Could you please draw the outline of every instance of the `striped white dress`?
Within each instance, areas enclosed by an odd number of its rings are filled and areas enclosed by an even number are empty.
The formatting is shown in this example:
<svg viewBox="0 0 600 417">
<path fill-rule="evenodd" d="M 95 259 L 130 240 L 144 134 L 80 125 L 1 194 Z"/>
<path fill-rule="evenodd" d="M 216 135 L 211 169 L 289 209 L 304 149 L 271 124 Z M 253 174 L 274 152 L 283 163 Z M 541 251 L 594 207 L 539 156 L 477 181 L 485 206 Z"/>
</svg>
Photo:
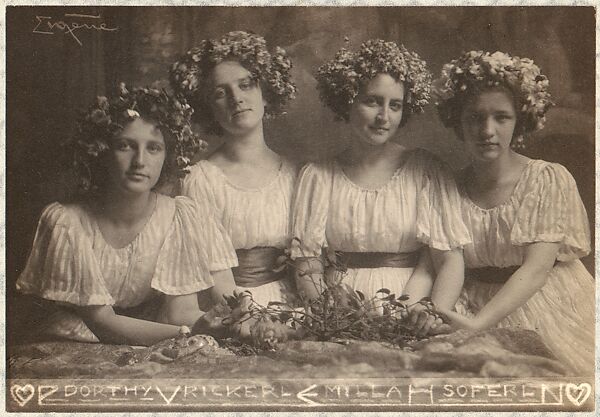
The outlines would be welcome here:
<svg viewBox="0 0 600 417">
<path fill-rule="evenodd" d="M 64 205 L 53 203 L 46 207 L 40 219 L 32 249 L 25 268 L 17 281 L 17 289 L 24 293 L 30 294 L 66 305 L 84 306 L 91 305 L 108 305 L 120 308 L 128 308 L 137 306 L 161 293 L 171 295 L 183 295 L 197 292 L 213 286 L 213 281 L 210 272 L 237 266 L 237 260 L 230 241 L 208 210 L 202 208 L 190 199 L 183 197 L 172 198 L 158 194 L 155 210 L 142 230 L 133 241 L 123 248 L 115 249 L 105 241 L 91 210 L 83 205 Z M 51 334 L 82 341 L 98 341 L 79 317 L 65 309 L 59 309 L 45 329 Z"/>
<path fill-rule="evenodd" d="M 579 260 L 590 252 L 590 235 L 588 219 L 575 182 L 570 173 L 561 165 L 540 160 L 530 160 L 522 174 L 510 198 L 504 203 L 489 209 L 484 209 L 474 204 L 462 188 L 463 217 L 472 237 L 472 243 L 464 248 L 465 268 L 497 267 L 501 268 L 522 265 L 528 244 L 538 242 L 559 242 L 558 262 L 552 270 L 545 285 L 524 305 L 500 322 L 499 327 L 513 326 L 537 331 L 547 345 L 564 364 L 577 374 L 594 374 L 594 302 L 595 286 L 593 278 Z M 467 315 L 476 314 L 502 287 L 502 283 L 492 283 L 471 279 L 467 277 L 457 309 Z"/>
<path fill-rule="evenodd" d="M 355 184 L 347 177 L 338 162 L 310 163 L 304 167 L 299 177 L 294 213 L 293 234 L 303 242 L 292 247 L 292 257 L 318 257 L 324 247 L 343 252 L 382 252 L 395 253 L 414 252 L 425 246 L 446 250 L 462 246 L 469 241 L 467 230 L 460 215 L 460 200 L 452 174 L 444 169 L 440 161 L 427 151 L 416 149 L 410 151 L 389 182 L 376 189 L 366 189 Z M 401 268 L 383 267 L 371 268 L 349 269 L 343 279 L 345 283 L 371 297 L 381 288 L 386 288 L 399 296 L 415 268 Z"/>
<path fill-rule="evenodd" d="M 203 160 L 192 166 L 190 173 L 183 179 L 181 193 L 198 201 L 208 202 L 214 209 L 217 217 L 230 237 L 235 249 L 249 249 L 257 247 L 273 247 L 281 249 L 287 248 L 290 240 L 291 222 L 291 208 L 298 166 L 284 159 L 277 174 L 259 188 L 248 188 L 232 183 L 220 168 L 208 160 Z M 250 290 L 255 301 L 265 306 L 269 301 L 291 301 L 293 290 L 293 284 L 290 277 L 252 288 L 239 287 L 239 291 Z"/>
</svg>

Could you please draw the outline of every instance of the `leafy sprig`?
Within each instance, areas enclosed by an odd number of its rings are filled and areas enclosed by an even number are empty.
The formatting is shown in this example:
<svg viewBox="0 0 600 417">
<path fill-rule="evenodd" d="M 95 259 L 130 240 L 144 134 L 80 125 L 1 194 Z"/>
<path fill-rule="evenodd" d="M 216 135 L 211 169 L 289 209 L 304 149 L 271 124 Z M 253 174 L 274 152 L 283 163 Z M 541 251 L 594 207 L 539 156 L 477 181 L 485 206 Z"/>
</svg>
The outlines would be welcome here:
<svg viewBox="0 0 600 417">
<path fill-rule="evenodd" d="M 412 341 L 417 339 L 408 320 L 409 314 L 408 295 L 397 295 L 385 288 L 380 289 L 373 297 L 368 298 L 360 291 L 353 289 L 342 281 L 347 268 L 340 263 L 338 253 L 329 251 L 323 259 L 319 259 L 323 268 L 335 268 L 340 278 L 334 282 L 325 282 L 325 287 L 315 299 L 309 299 L 299 294 L 300 308 L 284 302 L 271 301 L 264 307 L 253 300 L 251 292 L 247 291 L 233 296 L 224 296 L 230 309 L 234 310 L 242 303 L 251 300 L 243 315 L 225 319 L 223 323 L 230 326 L 234 320 L 239 323 L 249 320 L 255 321 L 253 337 L 255 344 L 266 349 L 274 349 L 280 340 L 287 338 L 290 333 L 296 338 L 330 341 L 352 339 L 386 342 L 403 347 Z M 284 268 L 296 268 L 294 262 L 289 258 L 289 250 L 280 258 L 274 270 L 280 271 Z M 437 317 L 434 306 L 430 298 L 424 298 L 420 302 L 429 313 Z M 311 271 L 297 270 L 299 274 L 309 278 L 318 289 L 320 282 Z M 282 325 L 287 326 L 287 334 Z"/>
</svg>

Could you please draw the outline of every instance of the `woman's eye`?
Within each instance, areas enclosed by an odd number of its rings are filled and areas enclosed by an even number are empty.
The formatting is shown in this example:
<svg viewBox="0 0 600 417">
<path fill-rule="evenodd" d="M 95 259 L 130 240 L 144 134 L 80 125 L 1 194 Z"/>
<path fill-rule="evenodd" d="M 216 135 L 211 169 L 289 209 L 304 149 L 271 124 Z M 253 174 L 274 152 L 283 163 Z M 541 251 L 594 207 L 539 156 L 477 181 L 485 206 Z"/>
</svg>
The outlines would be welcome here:
<svg viewBox="0 0 600 417">
<path fill-rule="evenodd" d="M 401 102 L 394 102 L 390 103 L 390 109 L 397 112 L 398 111 L 402 110 L 403 106 Z"/>
<path fill-rule="evenodd" d="M 220 99 L 225 97 L 226 96 L 226 92 L 225 89 L 221 88 L 220 88 L 214 90 L 213 95 L 215 99 Z"/>
<path fill-rule="evenodd" d="M 114 144 L 114 147 L 116 150 L 123 151 L 131 149 L 131 148 L 130 144 L 126 141 L 119 141 Z"/>
<path fill-rule="evenodd" d="M 512 118 L 512 117 L 508 115 L 500 115 L 496 116 L 497 121 L 506 122 L 513 119 Z"/>
<path fill-rule="evenodd" d="M 152 144 L 148 146 L 148 151 L 151 153 L 158 153 L 163 151 L 163 146 L 159 144 Z"/>
<path fill-rule="evenodd" d="M 363 98 L 363 103 L 369 106 L 375 106 L 378 104 L 376 99 L 375 98 L 375 97 L 370 96 Z"/>
<path fill-rule="evenodd" d="M 241 90 L 246 91 L 251 89 L 254 85 L 254 83 L 250 80 L 246 80 L 242 82 L 241 82 L 239 86 Z"/>
</svg>

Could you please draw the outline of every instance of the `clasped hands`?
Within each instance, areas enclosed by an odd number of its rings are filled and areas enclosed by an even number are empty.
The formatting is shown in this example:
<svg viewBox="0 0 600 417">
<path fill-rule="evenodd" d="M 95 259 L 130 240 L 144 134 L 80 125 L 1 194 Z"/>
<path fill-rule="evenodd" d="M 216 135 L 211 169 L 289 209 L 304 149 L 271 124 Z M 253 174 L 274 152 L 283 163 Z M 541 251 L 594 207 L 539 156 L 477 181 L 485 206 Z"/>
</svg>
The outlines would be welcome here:
<svg viewBox="0 0 600 417">
<path fill-rule="evenodd" d="M 233 308 L 225 301 L 216 305 L 197 320 L 192 329 L 192 334 L 207 334 L 219 339 L 231 337 L 236 337 L 243 341 L 265 348 L 273 348 L 277 342 L 284 342 L 297 331 L 285 325 L 267 317 L 253 318 L 250 309 L 253 300 L 249 295 L 235 293 L 233 297 L 239 301 Z M 480 330 L 480 327 L 477 320 L 446 309 L 436 308 L 429 299 L 424 299 L 408 307 L 407 312 L 407 319 L 415 335 L 419 337 L 446 334 L 458 329 Z"/>
<path fill-rule="evenodd" d="M 234 292 L 233 296 L 238 302 L 236 306 L 231 306 L 224 300 L 220 303 L 214 306 L 200 318 L 196 322 L 192 329 L 192 334 L 207 334 L 219 339 L 231 337 L 236 337 L 245 342 L 249 342 L 256 346 L 268 348 L 273 348 L 277 342 L 286 341 L 292 329 L 279 322 L 274 322 L 267 317 L 256 318 L 252 316 L 250 308 L 252 303 L 251 295 L 247 294 Z"/>
<path fill-rule="evenodd" d="M 435 307 L 430 300 L 424 299 L 408 307 L 408 319 L 414 334 L 420 337 L 428 335 L 430 336 L 449 333 L 459 329 L 463 329 L 475 331 L 484 329 L 485 327 L 480 321 L 478 317 L 471 318 L 451 310 Z"/>
</svg>

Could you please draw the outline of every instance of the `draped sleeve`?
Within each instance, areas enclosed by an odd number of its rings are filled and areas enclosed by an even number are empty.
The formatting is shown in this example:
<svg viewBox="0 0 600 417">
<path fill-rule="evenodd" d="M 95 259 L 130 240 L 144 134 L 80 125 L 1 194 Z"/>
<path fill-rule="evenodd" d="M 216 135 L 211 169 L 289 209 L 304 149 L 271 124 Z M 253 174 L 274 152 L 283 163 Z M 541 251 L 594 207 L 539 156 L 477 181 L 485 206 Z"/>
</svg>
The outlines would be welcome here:
<svg viewBox="0 0 600 417">
<path fill-rule="evenodd" d="M 329 163 L 325 164 L 309 163 L 303 167 L 299 175 L 295 194 L 292 225 L 292 237 L 291 258 L 306 257 L 317 257 L 321 255 L 322 248 L 327 246 L 326 237 L 326 227 L 331 193 L 333 169 L 333 165 Z"/>
<path fill-rule="evenodd" d="M 193 166 L 190 170 L 189 174 L 187 175 L 180 181 L 179 194 L 189 197 L 198 202 L 205 202 L 216 208 L 215 196 L 212 190 L 213 186 L 211 183 L 210 178 L 203 169 L 202 161 Z"/>
<path fill-rule="evenodd" d="M 567 169 L 556 163 L 546 163 L 528 184 L 517 212 L 515 222 L 511 231 L 511 242 L 515 245 L 523 245 L 536 242 L 553 242 L 560 243 L 558 261 L 566 261 L 576 259 L 587 255 L 590 251 L 590 234 L 588 218 L 574 179 Z"/>
<path fill-rule="evenodd" d="M 213 210 L 205 204 L 196 202 L 187 197 L 175 197 L 176 208 L 172 224 L 168 232 L 158 256 L 157 265 L 151 285 L 154 289 L 169 295 L 182 295 L 197 292 L 212 287 L 214 283 L 210 272 L 232 268 L 238 265 L 236 255 L 230 240 L 220 224 L 216 221 Z"/>
<path fill-rule="evenodd" d="M 417 198 L 417 239 L 430 247 L 440 250 L 449 250 L 462 247 L 471 241 L 468 230 L 462 218 L 460 196 L 452 173 L 446 165 L 431 153 L 418 149 L 410 162 L 419 166 L 422 171 L 422 183 Z"/>
<path fill-rule="evenodd" d="M 78 209 L 74 206 L 64 206 L 58 203 L 52 203 L 44 209 L 39 221 L 32 249 L 23 272 L 18 279 L 16 285 L 19 291 L 49 300 L 63 302 L 79 306 L 94 305 L 114 305 L 115 301 L 108 290 L 103 277 L 96 257 L 93 251 L 91 239 L 82 226 L 79 215 L 87 215 L 83 209 Z"/>
</svg>

